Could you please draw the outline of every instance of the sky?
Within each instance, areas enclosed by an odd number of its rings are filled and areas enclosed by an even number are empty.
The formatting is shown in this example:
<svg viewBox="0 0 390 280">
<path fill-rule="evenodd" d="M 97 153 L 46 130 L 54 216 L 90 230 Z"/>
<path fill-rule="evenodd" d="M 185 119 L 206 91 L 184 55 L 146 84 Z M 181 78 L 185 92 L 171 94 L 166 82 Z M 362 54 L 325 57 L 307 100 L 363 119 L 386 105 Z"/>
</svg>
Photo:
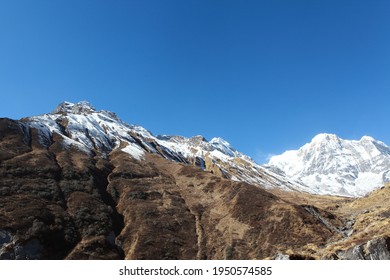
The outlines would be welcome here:
<svg viewBox="0 0 390 280">
<path fill-rule="evenodd" d="M 367 134 L 390 145 L 389 112 L 390 98 L 390 1 L 332 0 L 213 0 L 93 0 L 0 0 L 0 116 L 14 119 L 51 112 L 62 101 L 76 102 L 87 100 L 97 109 L 113 110 L 126 122 L 143 126 L 155 135 L 166 134 L 187 136 L 202 135 L 209 140 L 214 137 L 222 137 L 236 149 L 250 156 L 260 163 L 266 162 L 269 156 L 302 146 L 319 133 L 334 133 L 345 139 L 358 139 Z"/>
</svg>

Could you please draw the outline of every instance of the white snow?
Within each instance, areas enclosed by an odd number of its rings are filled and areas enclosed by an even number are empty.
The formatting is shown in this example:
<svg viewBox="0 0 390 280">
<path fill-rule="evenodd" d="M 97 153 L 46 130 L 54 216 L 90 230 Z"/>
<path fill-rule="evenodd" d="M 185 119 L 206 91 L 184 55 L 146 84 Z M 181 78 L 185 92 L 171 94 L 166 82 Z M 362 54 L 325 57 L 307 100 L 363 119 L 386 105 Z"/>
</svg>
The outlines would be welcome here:
<svg viewBox="0 0 390 280">
<path fill-rule="evenodd" d="M 368 136 L 364 136 L 359 140 L 344 140 L 333 134 L 319 134 L 313 138 L 311 142 L 306 144 L 297 150 L 287 151 L 281 155 L 275 156 L 270 159 L 268 166 L 279 168 L 288 176 L 297 181 L 309 187 L 309 191 L 313 193 L 352 196 L 361 196 L 383 185 L 383 173 L 390 169 L 390 148 L 383 143 Z"/>
<path fill-rule="evenodd" d="M 72 147 L 77 148 L 77 149 L 86 153 L 89 154 L 91 153 L 91 150 L 89 149 L 84 145 L 74 140 L 67 137 L 63 137 L 62 142 L 62 143 L 65 148 Z"/>
<path fill-rule="evenodd" d="M 382 176 L 383 178 L 384 183 L 389 183 L 390 181 L 390 170 L 386 171 L 385 171 Z"/>
<path fill-rule="evenodd" d="M 383 181 L 382 174 L 380 174 L 369 172 L 362 172 L 361 174 L 360 172 L 355 182 L 355 188 L 354 192 L 355 196 L 362 196 L 370 192 L 375 188 L 383 186 Z"/>
<path fill-rule="evenodd" d="M 121 150 L 128 154 L 134 158 L 138 160 L 140 160 L 144 159 L 145 154 L 144 150 L 137 145 L 136 144 L 127 142 L 128 145 L 124 148 Z"/>
<path fill-rule="evenodd" d="M 281 155 L 272 156 L 268 164 L 268 165 L 273 166 L 275 166 L 284 171 L 286 175 L 292 176 L 296 175 L 298 173 L 304 168 L 304 164 L 300 157 L 298 155 L 298 151 L 293 150 L 289 150 Z"/>
</svg>

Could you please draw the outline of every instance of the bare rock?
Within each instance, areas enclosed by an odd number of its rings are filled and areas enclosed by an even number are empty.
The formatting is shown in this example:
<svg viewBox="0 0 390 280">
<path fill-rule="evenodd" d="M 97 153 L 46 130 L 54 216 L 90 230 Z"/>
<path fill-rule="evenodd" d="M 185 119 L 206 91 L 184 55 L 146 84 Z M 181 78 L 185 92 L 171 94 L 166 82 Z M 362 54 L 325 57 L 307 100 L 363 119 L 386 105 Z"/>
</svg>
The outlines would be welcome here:
<svg viewBox="0 0 390 280">
<path fill-rule="evenodd" d="M 386 236 L 387 237 L 382 237 L 373 239 L 364 244 L 358 245 L 349 249 L 345 251 L 338 252 L 337 254 L 340 259 L 349 260 L 390 260 L 390 237 Z"/>
</svg>

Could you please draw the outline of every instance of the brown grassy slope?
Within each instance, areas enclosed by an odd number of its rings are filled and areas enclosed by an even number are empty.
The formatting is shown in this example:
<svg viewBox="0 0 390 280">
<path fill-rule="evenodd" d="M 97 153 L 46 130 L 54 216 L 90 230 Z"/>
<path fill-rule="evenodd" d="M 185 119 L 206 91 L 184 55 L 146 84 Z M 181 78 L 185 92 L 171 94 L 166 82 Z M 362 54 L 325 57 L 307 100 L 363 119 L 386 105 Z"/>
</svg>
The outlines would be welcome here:
<svg viewBox="0 0 390 280">
<path fill-rule="evenodd" d="M 387 186 L 377 190 L 369 194 L 364 197 L 352 200 L 348 200 L 341 204 L 335 211 L 336 214 L 345 217 L 353 222 L 352 228 L 353 232 L 351 236 L 327 247 L 326 252 L 334 253 L 340 250 L 345 250 L 357 245 L 363 244 L 376 237 L 381 237 L 390 236 L 390 187 L 388 184 Z"/>
<path fill-rule="evenodd" d="M 130 159 L 121 152 L 111 154 L 111 161 L 115 167 L 110 177 L 109 191 L 115 193 L 118 201 L 118 210 L 124 217 L 125 227 L 119 237 L 126 259 L 167 259 L 171 258 L 188 259 L 260 259 L 274 256 L 278 251 L 296 250 L 309 243 L 322 246 L 336 234 L 325 225 L 319 223 L 303 206 L 290 203 L 258 187 L 243 183 L 233 182 L 219 177 L 195 167 L 174 163 L 154 155 L 147 155 L 145 162 L 138 162 Z M 131 174 L 124 175 L 123 170 L 132 170 Z"/>
<path fill-rule="evenodd" d="M 321 196 L 302 193 L 285 192 L 277 190 L 271 191 L 277 196 L 292 203 L 302 204 L 310 204 L 327 213 L 336 216 L 339 222 L 334 224 L 343 234 L 337 235 L 324 246 L 317 247 L 309 244 L 294 252 L 298 252 L 303 254 L 310 253 L 316 258 L 321 258 L 333 256 L 339 252 L 347 250 L 355 246 L 363 244 L 375 238 L 390 236 L 390 185 L 372 192 L 361 198 L 347 198 L 331 196 Z"/>
</svg>

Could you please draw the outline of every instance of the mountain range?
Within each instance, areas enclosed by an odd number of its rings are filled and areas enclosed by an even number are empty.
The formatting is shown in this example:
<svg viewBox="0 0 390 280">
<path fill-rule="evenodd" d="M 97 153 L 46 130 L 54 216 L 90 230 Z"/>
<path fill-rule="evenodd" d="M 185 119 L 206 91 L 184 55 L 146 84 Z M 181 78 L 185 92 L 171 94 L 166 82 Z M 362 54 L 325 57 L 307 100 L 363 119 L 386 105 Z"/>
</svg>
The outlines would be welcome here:
<svg viewBox="0 0 390 280">
<path fill-rule="evenodd" d="M 239 152 L 232 148 L 228 142 L 220 138 L 214 138 L 209 141 L 200 135 L 189 138 L 177 136 L 160 135 L 156 136 L 141 126 L 129 125 L 123 122 L 115 113 L 106 111 L 96 111 L 94 107 L 86 101 L 75 104 L 64 101 L 50 114 L 27 118 L 26 125 L 38 129 L 43 143 L 49 143 L 51 135 L 55 132 L 64 138 L 64 145 L 74 146 L 89 153 L 107 154 L 119 146 L 126 146 L 121 149 L 136 159 L 142 159 L 145 153 L 159 154 L 165 158 L 173 161 L 196 165 L 203 169 L 230 179 L 257 185 L 267 188 L 281 188 L 285 190 L 304 191 L 315 194 L 325 194 L 345 196 L 362 196 L 373 190 L 382 186 L 390 179 L 390 148 L 383 143 L 367 136 L 363 137 L 360 141 L 344 140 L 332 134 L 320 134 L 314 137 L 312 141 L 296 151 L 288 151 L 281 155 L 272 157 L 269 163 L 263 166 L 256 163 L 250 157 Z"/>
<path fill-rule="evenodd" d="M 367 136 L 358 141 L 344 140 L 332 134 L 320 134 L 297 151 L 288 151 L 272 158 L 267 165 L 259 165 L 249 157 L 237 151 L 226 141 L 220 138 L 214 138 L 208 141 L 202 136 L 187 137 L 163 135 L 155 136 L 143 127 L 124 123 L 115 113 L 103 110 L 98 111 L 86 101 L 77 103 L 63 102 L 51 113 L 16 120 L 0 119 L 0 259 L 223 259 L 288 258 L 385 259 L 389 257 L 390 240 L 388 227 L 382 228 L 389 222 L 388 203 L 382 204 L 390 195 L 388 184 L 390 165 L 390 148 L 383 143 Z"/>
<path fill-rule="evenodd" d="M 257 164 L 249 157 L 233 149 L 228 142 L 220 138 L 214 138 L 208 141 L 200 135 L 189 138 L 178 136 L 159 135 L 155 136 L 143 127 L 124 123 L 115 113 L 106 111 L 96 111 L 92 105 L 87 102 L 82 102 L 75 104 L 63 101 L 52 113 L 23 119 L 26 128 L 31 127 L 36 129 L 42 145 L 50 145 L 53 133 L 62 136 L 63 147 L 74 147 L 89 154 L 97 154 L 105 156 L 115 149 L 119 149 L 135 159 L 142 160 L 146 153 L 157 154 L 169 160 L 181 163 L 194 165 L 212 173 L 237 181 L 261 185 L 267 188 L 279 187 L 279 188 L 295 190 L 304 187 L 274 172 L 269 169 Z"/>
</svg>

